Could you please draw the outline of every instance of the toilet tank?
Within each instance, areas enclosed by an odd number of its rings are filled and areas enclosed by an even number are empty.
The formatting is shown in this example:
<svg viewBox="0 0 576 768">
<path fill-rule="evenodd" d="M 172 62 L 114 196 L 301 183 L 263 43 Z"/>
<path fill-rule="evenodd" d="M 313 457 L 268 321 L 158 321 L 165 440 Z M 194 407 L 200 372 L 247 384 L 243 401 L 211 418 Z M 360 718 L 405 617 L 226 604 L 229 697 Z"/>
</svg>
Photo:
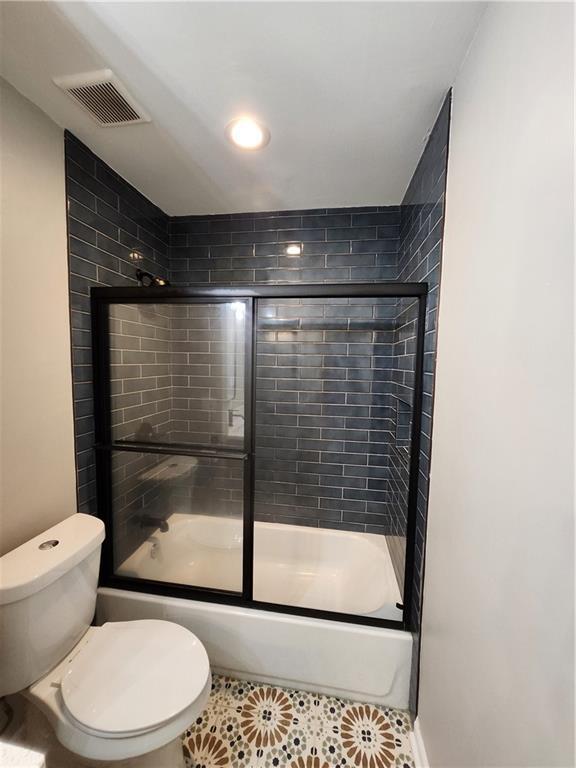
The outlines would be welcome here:
<svg viewBox="0 0 576 768">
<path fill-rule="evenodd" d="M 0 697 L 22 690 L 43 676 L 65 656 L 86 632 L 94 616 L 101 547 L 105 535 L 103 521 L 91 516 L 77 513 L 13 550 L 0 558 Z"/>
</svg>

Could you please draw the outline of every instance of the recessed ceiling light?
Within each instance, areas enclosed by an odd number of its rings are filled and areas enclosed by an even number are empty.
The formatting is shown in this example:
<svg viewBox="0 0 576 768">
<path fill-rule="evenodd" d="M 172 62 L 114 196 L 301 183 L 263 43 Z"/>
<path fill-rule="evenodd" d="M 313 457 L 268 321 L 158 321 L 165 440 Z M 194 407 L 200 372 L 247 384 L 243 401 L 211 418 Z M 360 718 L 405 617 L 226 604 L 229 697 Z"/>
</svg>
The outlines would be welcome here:
<svg viewBox="0 0 576 768">
<path fill-rule="evenodd" d="M 299 244 L 291 244 L 286 247 L 286 254 L 290 256 L 297 256 L 301 255 L 301 250 L 302 252 L 301 245 Z"/>
<path fill-rule="evenodd" d="M 246 117 L 242 117 L 232 121 L 226 128 L 226 135 L 231 142 L 242 149 L 253 150 L 261 148 L 267 145 L 270 140 L 270 132 L 266 127 L 251 118 Z"/>
</svg>

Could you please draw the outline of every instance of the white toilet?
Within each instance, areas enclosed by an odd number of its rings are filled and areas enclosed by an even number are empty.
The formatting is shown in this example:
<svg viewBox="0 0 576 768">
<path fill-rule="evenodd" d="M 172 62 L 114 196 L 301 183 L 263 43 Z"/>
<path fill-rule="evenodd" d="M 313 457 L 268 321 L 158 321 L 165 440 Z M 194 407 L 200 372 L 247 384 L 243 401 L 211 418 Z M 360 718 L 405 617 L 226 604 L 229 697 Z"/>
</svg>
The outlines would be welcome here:
<svg viewBox="0 0 576 768">
<path fill-rule="evenodd" d="M 206 707 L 211 687 L 209 660 L 201 642 L 190 631 L 172 622 L 149 620 L 109 623 L 97 628 L 90 626 L 95 610 L 101 544 L 104 538 L 104 525 L 99 519 L 78 513 L 0 558 L 0 696 L 20 692 L 47 717 L 61 745 L 79 757 L 78 765 L 101 761 L 174 768 L 184 763 L 178 737 Z M 142 757 L 149 754 L 153 753 L 152 764 Z"/>
</svg>

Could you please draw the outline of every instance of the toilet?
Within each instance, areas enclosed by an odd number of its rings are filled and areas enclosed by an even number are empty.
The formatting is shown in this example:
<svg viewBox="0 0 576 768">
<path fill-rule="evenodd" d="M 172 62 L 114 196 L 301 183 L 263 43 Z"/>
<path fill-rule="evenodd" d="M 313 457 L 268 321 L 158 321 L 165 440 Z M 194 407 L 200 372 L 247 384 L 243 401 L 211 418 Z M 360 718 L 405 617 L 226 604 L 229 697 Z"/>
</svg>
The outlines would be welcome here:
<svg viewBox="0 0 576 768">
<path fill-rule="evenodd" d="M 3 644 L 0 659 L 0 696 L 19 693 L 48 720 L 59 743 L 79 759 L 76 765 L 148 766 L 177 768 L 184 765 L 179 735 L 205 710 L 212 684 L 208 657 L 202 643 L 188 630 L 173 622 L 154 620 L 111 622 L 99 627 L 91 626 L 95 610 L 101 547 L 105 534 L 103 522 L 94 517 L 77 513 L 0 558 L 0 635 Z"/>
</svg>

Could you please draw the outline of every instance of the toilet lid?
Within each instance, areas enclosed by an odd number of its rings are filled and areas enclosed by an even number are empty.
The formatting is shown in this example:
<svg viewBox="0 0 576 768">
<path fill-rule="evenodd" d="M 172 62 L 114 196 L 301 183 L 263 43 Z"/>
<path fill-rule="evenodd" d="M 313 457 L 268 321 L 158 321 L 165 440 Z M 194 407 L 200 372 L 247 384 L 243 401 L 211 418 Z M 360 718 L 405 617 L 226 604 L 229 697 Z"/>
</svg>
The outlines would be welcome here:
<svg viewBox="0 0 576 768">
<path fill-rule="evenodd" d="M 133 621 L 108 623 L 99 628 L 71 661 L 62 679 L 61 691 L 66 708 L 77 721 L 91 730 L 117 734 L 151 730 L 174 718 L 197 699 L 206 685 L 209 675 L 209 661 L 202 643 L 188 630 L 171 622 L 156 620 Z"/>
</svg>

